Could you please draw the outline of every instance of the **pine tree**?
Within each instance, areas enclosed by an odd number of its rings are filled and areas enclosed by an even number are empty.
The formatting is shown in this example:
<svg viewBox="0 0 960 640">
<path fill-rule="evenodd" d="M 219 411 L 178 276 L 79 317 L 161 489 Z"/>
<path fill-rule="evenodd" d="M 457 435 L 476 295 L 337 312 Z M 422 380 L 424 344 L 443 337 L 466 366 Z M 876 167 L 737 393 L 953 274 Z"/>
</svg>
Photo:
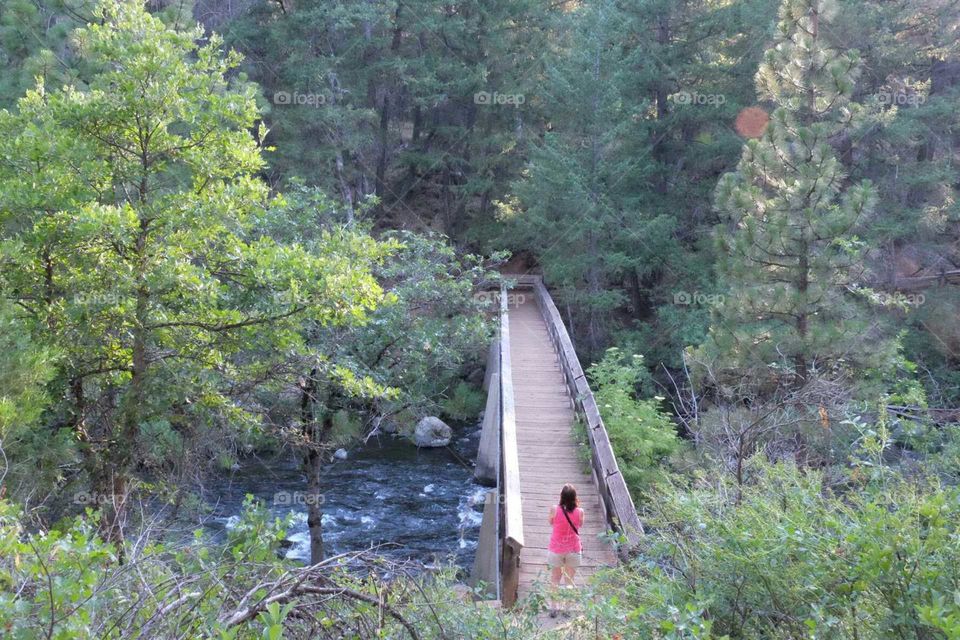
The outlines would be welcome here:
<svg viewBox="0 0 960 640">
<path fill-rule="evenodd" d="M 585 338 L 584 343 L 596 356 L 615 333 L 652 356 L 651 362 L 676 361 L 678 346 L 703 341 L 708 315 L 705 309 L 673 305 L 676 290 L 701 291 L 710 289 L 712 253 L 703 249 L 702 239 L 711 229 L 710 204 L 717 177 L 735 164 L 742 143 L 726 123 L 733 120 L 738 109 L 754 100 L 749 82 L 761 55 L 752 44 L 766 36 L 774 11 L 753 4 L 724 6 L 679 0 L 644 0 L 623 4 L 600 1 L 580 4 L 559 22 L 561 37 L 542 84 L 549 130 L 531 146 L 528 170 L 513 190 L 524 213 L 517 216 L 523 233 L 510 224 L 503 236 L 508 247 L 535 253 L 556 296 L 569 305 L 574 332 Z"/>
<path fill-rule="evenodd" d="M 778 383 L 801 387 L 816 375 L 836 373 L 843 364 L 864 364 L 889 352 L 889 342 L 881 341 L 850 290 L 862 270 L 862 249 L 854 233 L 870 214 L 875 202 L 875 190 L 868 180 L 850 185 L 833 145 L 854 135 L 859 108 L 851 99 L 860 64 L 858 54 L 835 47 L 836 37 L 828 25 L 835 7 L 827 0 L 785 0 L 781 8 L 776 45 L 767 51 L 756 78 L 759 97 L 776 106 L 761 137 L 747 142 L 736 172 L 724 176 L 716 191 L 716 208 L 730 223 L 718 233 L 719 273 L 729 292 L 715 315 L 708 344 L 719 351 L 721 368 L 766 379 L 772 372 Z"/>
<path fill-rule="evenodd" d="M 583 336 L 588 350 L 597 351 L 607 340 L 612 312 L 626 303 L 623 293 L 610 285 L 629 258 L 616 238 L 625 232 L 623 227 L 642 228 L 639 216 L 622 208 L 622 177 L 633 168 L 632 158 L 623 153 L 622 140 L 629 125 L 617 79 L 620 56 L 617 45 L 621 37 L 622 14 L 614 3 L 604 0 L 583 6 L 568 16 L 567 54 L 548 68 L 544 89 L 556 130 L 547 132 L 542 141 L 532 145 L 528 170 L 513 188 L 523 212 L 516 220 L 526 245 L 533 248 L 555 293 L 567 304 L 579 309 L 583 315 L 574 321 L 574 333 Z"/>
<path fill-rule="evenodd" d="M 283 150 L 272 157 L 268 176 L 277 183 L 296 177 L 338 195 L 346 209 L 353 209 L 373 193 L 380 200 L 380 226 L 440 228 L 451 234 L 465 230 L 467 218 L 492 215 L 493 201 L 502 192 L 520 160 L 516 135 L 531 119 L 533 96 L 529 90 L 547 48 L 546 37 L 551 8 L 532 0 L 497 3 L 462 0 L 442 5 L 430 1 L 352 0 L 335 3 L 296 3 L 291 8 L 277 3 L 258 3 L 232 27 L 228 42 L 248 57 L 247 70 L 275 102 L 266 118 L 271 128 L 270 140 Z M 529 96 L 532 100 L 522 106 L 479 104 L 475 97 L 481 92 Z M 277 94 L 288 99 L 293 92 L 308 93 L 320 99 L 311 106 L 276 102 Z"/>
</svg>

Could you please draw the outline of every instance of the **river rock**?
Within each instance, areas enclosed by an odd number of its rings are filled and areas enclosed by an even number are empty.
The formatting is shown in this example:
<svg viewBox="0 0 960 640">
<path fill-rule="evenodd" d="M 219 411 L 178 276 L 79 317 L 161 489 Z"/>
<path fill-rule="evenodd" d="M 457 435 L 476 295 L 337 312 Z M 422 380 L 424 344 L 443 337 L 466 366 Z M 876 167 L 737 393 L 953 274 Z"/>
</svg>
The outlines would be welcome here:
<svg viewBox="0 0 960 640">
<path fill-rule="evenodd" d="M 348 453 L 345 449 L 341 448 L 335 451 L 334 456 L 337 459 L 342 460 L 346 460 L 348 457 Z"/>
<path fill-rule="evenodd" d="M 446 446 L 450 443 L 452 436 L 452 430 L 448 425 L 438 418 L 434 417 L 425 417 L 418 422 L 414 430 L 413 439 L 415 443 L 418 447 L 441 447 Z"/>
</svg>

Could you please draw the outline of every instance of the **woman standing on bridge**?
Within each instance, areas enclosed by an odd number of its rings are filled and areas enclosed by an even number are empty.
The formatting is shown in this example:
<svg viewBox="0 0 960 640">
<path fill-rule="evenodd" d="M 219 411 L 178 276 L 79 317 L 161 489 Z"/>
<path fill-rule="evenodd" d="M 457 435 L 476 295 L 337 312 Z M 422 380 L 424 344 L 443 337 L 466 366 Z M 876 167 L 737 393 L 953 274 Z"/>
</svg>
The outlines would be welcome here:
<svg viewBox="0 0 960 640">
<path fill-rule="evenodd" d="M 576 488 L 571 484 L 565 484 L 561 491 L 559 504 L 550 508 L 549 521 L 552 527 L 552 532 L 548 547 L 547 563 L 551 568 L 551 581 L 553 586 L 559 586 L 561 576 L 565 576 L 569 584 L 573 586 L 576 569 L 580 565 L 582 548 L 579 532 L 584 520 L 584 510 L 580 508 Z"/>
</svg>

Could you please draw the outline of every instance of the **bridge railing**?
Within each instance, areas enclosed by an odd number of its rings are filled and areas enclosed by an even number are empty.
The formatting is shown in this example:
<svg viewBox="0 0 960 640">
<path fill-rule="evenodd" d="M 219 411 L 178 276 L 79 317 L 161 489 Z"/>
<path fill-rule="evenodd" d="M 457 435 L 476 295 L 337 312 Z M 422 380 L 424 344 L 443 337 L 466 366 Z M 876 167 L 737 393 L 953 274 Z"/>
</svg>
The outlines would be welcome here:
<svg viewBox="0 0 960 640">
<path fill-rule="evenodd" d="M 519 578 L 520 554 L 524 545 L 522 509 L 510 338 L 507 291 L 504 286 L 500 292 L 498 334 L 489 351 L 484 385 L 488 392 L 475 471 L 475 479 L 480 483 L 496 487 L 487 496 L 472 577 L 474 584 L 483 583 L 489 588 L 484 597 L 494 597 L 505 606 L 511 606 L 516 601 Z"/>
<path fill-rule="evenodd" d="M 502 513 L 501 601 L 504 606 L 512 606 L 516 599 L 519 580 L 520 554 L 524 544 L 515 402 L 513 382 L 507 290 L 505 286 L 501 288 L 500 303 L 500 424 L 501 474 L 500 478 Z"/>
<path fill-rule="evenodd" d="M 625 536 L 628 548 L 635 546 L 643 534 L 643 529 L 625 481 L 620 471 L 600 412 L 565 325 L 553 300 L 539 276 L 525 276 L 518 279 L 516 287 L 532 289 L 558 355 L 562 371 L 577 413 L 585 425 L 591 452 L 591 463 L 594 479 L 599 490 L 606 513 L 607 520 L 615 530 Z"/>
</svg>

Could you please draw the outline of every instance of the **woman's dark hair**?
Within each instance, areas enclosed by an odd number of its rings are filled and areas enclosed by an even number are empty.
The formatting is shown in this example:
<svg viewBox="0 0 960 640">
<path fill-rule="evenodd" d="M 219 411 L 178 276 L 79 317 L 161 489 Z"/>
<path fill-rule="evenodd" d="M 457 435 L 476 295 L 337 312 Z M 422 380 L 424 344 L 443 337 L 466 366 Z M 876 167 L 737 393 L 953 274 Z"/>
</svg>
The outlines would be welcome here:
<svg viewBox="0 0 960 640">
<path fill-rule="evenodd" d="M 564 511 L 571 512 L 575 510 L 579 505 L 579 500 L 577 496 L 577 489 L 570 483 L 564 485 L 561 491 L 559 504 Z"/>
</svg>

